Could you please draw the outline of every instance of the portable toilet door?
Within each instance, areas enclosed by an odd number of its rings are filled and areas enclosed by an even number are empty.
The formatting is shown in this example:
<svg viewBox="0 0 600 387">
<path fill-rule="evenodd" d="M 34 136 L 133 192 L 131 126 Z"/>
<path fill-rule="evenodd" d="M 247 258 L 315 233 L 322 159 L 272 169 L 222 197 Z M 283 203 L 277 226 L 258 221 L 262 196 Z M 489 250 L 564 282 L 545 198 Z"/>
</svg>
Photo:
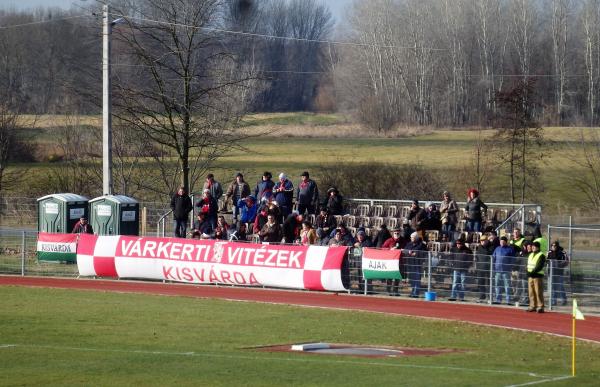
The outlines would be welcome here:
<svg viewBox="0 0 600 387">
<path fill-rule="evenodd" d="M 88 213 L 88 198 L 80 195 L 69 193 L 51 194 L 38 199 L 38 231 L 54 233 L 70 233 L 75 225 L 79 220 L 83 216 L 87 217 Z"/>
<path fill-rule="evenodd" d="M 118 219 L 118 211 L 111 202 L 106 200 L 106 196 L 103 196 L 90 200 L 90 223 L 95 234 L 100 235 L 116 235 L 118 231 L 115 219 Z"/>
<path fill-rule="evenodd" d="M 107 195 L 90 200 L 90 222 L 95 233 L 99 235 L 139 235 L 139 203 L 134 199 L 121 195 Z"/>
</svg>

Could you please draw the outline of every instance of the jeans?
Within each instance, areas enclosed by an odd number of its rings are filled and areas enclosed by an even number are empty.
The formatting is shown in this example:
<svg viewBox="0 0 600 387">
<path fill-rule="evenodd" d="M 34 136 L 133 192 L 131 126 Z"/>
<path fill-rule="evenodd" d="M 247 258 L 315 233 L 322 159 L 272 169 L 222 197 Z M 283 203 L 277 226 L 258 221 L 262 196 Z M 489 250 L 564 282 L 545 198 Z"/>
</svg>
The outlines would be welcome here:
<svg viewBox="0 0 600 387">
<path fill-rule="evenodd" d="M 465 283 L 467 275 L 467 271 L 457 270 L 453 270 L 453 278 L 452 287 L 451 298 L 456 299 L 458 294 L 459 300 L 464 300 L 465 290 Z"/>
<path fill-rule="evenodd" d="M 421 271 L 419 267 L 417 266 L 411 266 L 407 268 L 409 269 L 408 275 L 411 288 L 411 293 L 410 295 L 414 297 L 418 297 L 420 292 L 421 275 Z"/>
<path fill-rule="evenodd" d="M 238 220 L 237 219 L 240 213 L 240 210 L 238 206 L 237 205 L 240 198 L 239 197 L 235 197 L 232 199 L 233 205 L 232 215 L 234 220 Z"/>
<path fill-rule="evenodd" d="M 175 237 L 184 238 L 186 237 L 187 223 L 187 219 L 175 219 L 174 222 L 174 233 Z"/>
<path fill-rule="evenodd" d="M 453 241 L 454 239 L 454 232 L 456 229 L 456 225 L 454 224 L 443 224 L 442 227 L 442 234 L 443 234 L 447 235 L 448 241 Z"/>
<path fill-rule="evenodd" d="M 467 220 L 466 225 L 466 229 L 467 231 L 476 232 L 480 232 L 481 230 L 481 221 L 473 220 Z"/>
<path fill-rule="evenodd" d="M 501 302 L 502 294 L 501 281 L 503 282 L 504 292 L 507 305 L 510 301 L 510 272 L 496 272 L 495 275 L 494 282 L 495 292 L 495 296 L 496 302 Z"/>
</svg>

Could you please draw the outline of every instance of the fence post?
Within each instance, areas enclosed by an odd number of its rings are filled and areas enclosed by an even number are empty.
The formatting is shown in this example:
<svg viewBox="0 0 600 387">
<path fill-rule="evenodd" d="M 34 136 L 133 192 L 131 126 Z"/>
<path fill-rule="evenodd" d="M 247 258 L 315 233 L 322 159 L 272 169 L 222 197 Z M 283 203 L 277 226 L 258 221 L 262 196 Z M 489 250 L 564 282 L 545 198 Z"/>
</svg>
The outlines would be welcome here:
<svg viewBox="0 0 600 387">
<path fill-rule="evenodd" d="M 26 241 L 25 237 L 26 235 L 26 231 L 22 231 L 22 244 L 21 263 L 21 276 L 24 276 L 25 274 L 25 267 L 26 249 Z"/>
<path fill-rule="evenodd" d="M 553 284 L 553 273 L 554 265 L 553 260 L 549 260 L 549 266 L 548 291 L 547 289 L 549 296 L 549 310 L 552 310 L 553 296 L 552 292 Z"/>
<path fill-rule="evenodd" d="M 490 283 L 489 290 L 489 298 L 487 301 L 487 303 L 491 305 L 493 301 L 493 256 L 489 255 L 490 261 L 490 272 L 489 285 Z"/>
<path fill-rule="evenodd" d="M 431 292 L 431 275 L 432 271 L 431 268 L 432 260 L 431 251 L 428 251 L 428 278 L 427 291 L 430 292 Z"/>
</svg>

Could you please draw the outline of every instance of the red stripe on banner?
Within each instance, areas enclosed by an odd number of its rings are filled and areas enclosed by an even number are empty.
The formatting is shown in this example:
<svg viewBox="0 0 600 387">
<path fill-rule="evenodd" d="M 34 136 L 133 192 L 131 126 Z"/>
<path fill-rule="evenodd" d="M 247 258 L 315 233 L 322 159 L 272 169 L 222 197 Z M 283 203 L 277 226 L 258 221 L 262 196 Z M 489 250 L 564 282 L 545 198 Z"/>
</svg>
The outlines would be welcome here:
<svg viewBox="0 0 600 387">
<path fill-rule="evenodd" d="M 321 291 L 325 290 L 322 284 L 321 277 L 321 271 L 311 270 L 305 270 L 303 273 L 304 288 L 308 290 L 317 290 Z"/>
<path fill-rule="evenodd" d="M 343 260 L 347 252 L 348 248 L 344 246 L 338 246 L 334 247 L 328 247 L 326 257 L 323 266 L 323 270 L 341 270 Z"/>
<path fill-rule="evenodd" d="M 115 257 L 98 257 L 94 256 L 93 258 L 94 268 L 96 275 L 102 277 L 118 277 L 115 264 Z"/>
<path fill-rule="evenodd" d="M 69 243 L 73 243 L 77 241 L 77 234 L 62 234 L 54 233 L 38 232 L 38 241 L 43 242 L 52 242 Z"/>
<path fill-rule="evenodd" d="M 95 247 L 98 237 L 99 236 L 88 234 L 79 234 L 79 240 L 77 244 L 77 254 L 84 255 L 93 256 Z"/>
<path fill-rule="evenodd" d="M 383 260 L 398 260 L 401 254 L 401 250 L 384 250 L 372 248 L 363 248 L 363 257 L 365 258 Z"/>
</svg>

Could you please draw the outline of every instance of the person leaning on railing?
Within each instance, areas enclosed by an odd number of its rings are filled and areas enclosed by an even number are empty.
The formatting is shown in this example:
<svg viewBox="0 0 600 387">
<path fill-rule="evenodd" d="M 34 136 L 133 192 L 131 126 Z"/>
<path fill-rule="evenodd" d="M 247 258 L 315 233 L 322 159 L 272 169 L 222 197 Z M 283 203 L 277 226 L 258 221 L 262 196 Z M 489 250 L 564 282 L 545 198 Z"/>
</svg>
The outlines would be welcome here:
<svg viewBox="0 0 600 387">
<path fill-rule="evenodd" d="M 556 305 L 559 297 L 561 300 L 561 305 L 567 305 L 567 298 L 564 285 L 565 268 L 569 267 L 569 258 L 562 247 L 560 245 L 558 239 L 552 243 L 550 252 L 548 254 L 548 259 L 552 264 L 552 305 Z"/>
</svg>

